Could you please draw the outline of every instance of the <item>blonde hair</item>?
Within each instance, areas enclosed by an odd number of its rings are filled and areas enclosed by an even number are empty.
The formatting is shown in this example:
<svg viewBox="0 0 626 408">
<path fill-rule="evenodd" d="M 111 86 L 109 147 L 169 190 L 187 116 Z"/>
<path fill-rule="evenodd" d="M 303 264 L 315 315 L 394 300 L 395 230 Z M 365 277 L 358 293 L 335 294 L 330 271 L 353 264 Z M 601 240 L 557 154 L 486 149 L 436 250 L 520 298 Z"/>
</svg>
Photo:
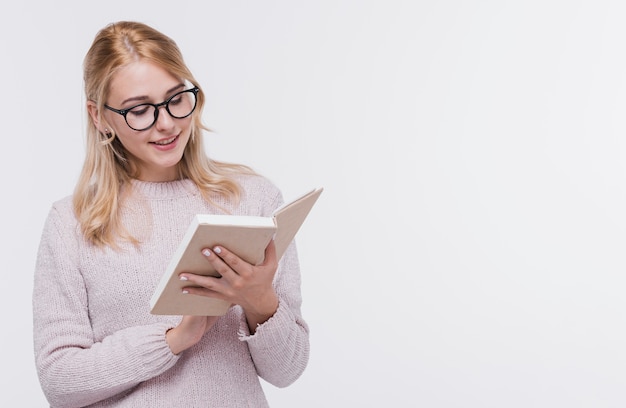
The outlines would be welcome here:
<svg viewBox="0 0 626 408">
<path fill-rule="evenodd" d="M 197 106 L 192 116 L 191 135 L 178 166 L 179 178 L 188 178 L 197 185 L 205 199 L 211 203 L 217 195 L 233 201 L 240 200 L 240 188 L 234 178 L 236 174 L 254 174 L 249 167 L 209 159 L 204 149 L 201 132 L 208 129 L 202 124 L 201 115 L 205 100 L 204 93 L 186 65 L 178 47 L 172 39 L 144 24 L 136 22 L 117 22 L 104 27 L 96 36 L 84 60 L 84 85 L 87 100 L 96 104 L 100 123 L 107 124 L 102 115 L 111 80 L 118 69 L 134 61 L 146 60 L 157 64 L 176 77 L 189 82 L 201 89 L 197 95 Z M 127 152 L 114 133 L 103 134 L 98 129 L 91 115 L 87 113 L 86 156 L 81 173 L 74 192 L 73 204 L 82 232 L 87 240 L 95 245 L 116 247 L 119 238 L 138 244 L 138 240 L 130 235 L 122 224 L 119 212 L 123 200 L 122 189 L 136 174 L 136 170 L 127 157 Z"/>
</svg>

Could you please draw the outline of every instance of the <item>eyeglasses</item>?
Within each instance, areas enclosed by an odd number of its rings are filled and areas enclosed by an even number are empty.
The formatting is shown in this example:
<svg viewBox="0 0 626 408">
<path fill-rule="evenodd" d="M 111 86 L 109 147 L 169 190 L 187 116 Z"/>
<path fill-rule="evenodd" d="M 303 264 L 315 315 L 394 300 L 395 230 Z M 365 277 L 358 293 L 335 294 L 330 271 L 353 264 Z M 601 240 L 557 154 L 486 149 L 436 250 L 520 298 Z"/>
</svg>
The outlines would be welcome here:
<svg viewBox="0 0 626 408">
<path fill-rule="evenodd" d="M 144 103 L 125 109 L 116 109 L 104 104 L 104 107 L 123 116 L 128 126 L 135 131 L 140 131 L 147 130 L 155 124 L 158 118 L 160 107 L 163 105 L 171 117 L 178 119 L 182 119 L 188 117 L 195 109 L 197 102 L 197 94 L 199 90 L 198 86 L 194 88 L 182 91 L 175 94 L 166 100 L 158 104 Z"/>
</svg>

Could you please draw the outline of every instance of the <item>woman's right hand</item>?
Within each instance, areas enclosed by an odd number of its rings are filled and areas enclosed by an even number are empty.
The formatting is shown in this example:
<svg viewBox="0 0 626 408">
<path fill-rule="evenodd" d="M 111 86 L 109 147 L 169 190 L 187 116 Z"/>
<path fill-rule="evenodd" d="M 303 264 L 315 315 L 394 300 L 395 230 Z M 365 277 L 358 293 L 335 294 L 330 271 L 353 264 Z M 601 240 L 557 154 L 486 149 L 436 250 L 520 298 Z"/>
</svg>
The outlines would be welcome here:
<svg viewBox="0 0 626 408">
<path fill-rule="evenodd" d="M 166 340 L 173 354 L 178 354 L 199 342 L 205 333 L 214 325 L 218 318 L 218 316 L 184 316 L 178 326 L 167 331 L 166 336 Z"/>
</svg>

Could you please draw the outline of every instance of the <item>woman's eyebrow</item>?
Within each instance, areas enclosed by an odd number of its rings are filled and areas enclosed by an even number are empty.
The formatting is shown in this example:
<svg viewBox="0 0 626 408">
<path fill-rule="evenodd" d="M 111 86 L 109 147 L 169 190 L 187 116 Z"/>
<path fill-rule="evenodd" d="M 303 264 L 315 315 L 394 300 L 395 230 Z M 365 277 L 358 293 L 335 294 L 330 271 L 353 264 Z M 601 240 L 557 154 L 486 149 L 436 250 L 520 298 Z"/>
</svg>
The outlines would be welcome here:
<svg viewBox="0 0 626 408">
<path fill-rule="evenodd" d="M 147 96 L 136 96 L 134 97 L 128 98 L 124 100 L 120 105 L 124 105 L 129 102 L 134 101 L 144 101 L 150 98 Z M 185 86 L 182 82 L 166 91 L 166 94 L 169 94 Z"/>
</svg>

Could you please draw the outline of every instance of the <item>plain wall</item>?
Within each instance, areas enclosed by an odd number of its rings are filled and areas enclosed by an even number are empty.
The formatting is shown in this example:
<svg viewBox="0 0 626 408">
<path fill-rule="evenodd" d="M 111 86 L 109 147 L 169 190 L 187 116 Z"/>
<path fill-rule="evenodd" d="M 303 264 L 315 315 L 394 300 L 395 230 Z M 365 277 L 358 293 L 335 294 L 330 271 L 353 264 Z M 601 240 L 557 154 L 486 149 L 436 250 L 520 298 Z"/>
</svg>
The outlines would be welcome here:
<svg viewBox="0 0 626 408">
<path fill-rule="evenodd" d="M 304 313 L 311 327 L 312 354 L 307 372 L 288 389 L 265 386 L 272 407 L 622 407 L 626 405 L 625 332 L 626 156 L 626 4 L 618 0 L 444 1 L 162 1 L 52 2 L 27 0 L 3 4 L 0 16 L 2 91 L 0 99 L 2 202 L 0 237 L 4 279 L 0 305 L 3 315 L 0 407 L 46 407 L 35 371 L 32 347 L 31 295 L 35 258 L 43 223 L 52 202 L 72 193 L 83 160 L 84 114 L 81 63 L 96 31 L 111 21 L 133 19 L 149 23 L 175 39 L 208 97 L 204 121 L 215 132 L 206 136 L 210 156 L 248 164 L 274 181 L 290 199 L 316 185 L 326 190 L 297 236 L 303 277 Z"/>
</svg>

